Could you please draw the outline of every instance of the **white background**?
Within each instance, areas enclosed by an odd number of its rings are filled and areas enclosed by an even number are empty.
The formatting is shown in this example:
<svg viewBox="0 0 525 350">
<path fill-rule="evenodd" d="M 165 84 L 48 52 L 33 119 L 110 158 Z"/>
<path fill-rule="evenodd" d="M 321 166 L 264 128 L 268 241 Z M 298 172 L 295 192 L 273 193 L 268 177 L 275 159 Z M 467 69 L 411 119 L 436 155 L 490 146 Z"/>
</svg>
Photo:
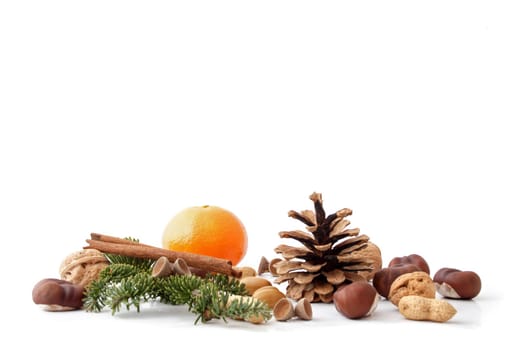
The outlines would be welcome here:
<svg viewBox="0 0 525 350">
<path fill-rule="evenodd" d="M 0 228 L 2 236 L 2 321 L 6 321 L 0 343 L 15 342 L 19 348 L 35 341 L 56 348 L 112 346 L 178 348 L 184 340 L 193 346 L 301 348 L 330 343 L 347 348 L 370 346 L 442 348 L 452 339 L 467 346 L 513 343 L 518 336 L 515 316 L 523 313 L 520 296 L 521 247 L 517 240 L 524 234 L 523 128 L 525 85 L 525 13 L 518 1 L 256 1 L 1 1 L 0 6 Z M 238 214 L 250 236 L 248 253 L 241 264 L 256 266 L 261 256 L 274 257 L 273 248 L 284 242 L 277 235 L 282 230 L 303 228 L 287 216 L 287 210 L 311 209 L 310 193 L 322 192 L 327 213 L 346 207 L 353 208 L 352 224 L 381 247 L 385 262 L 396 256 L 418 253 L 426 258 L 433 272 L 444 266 L 479 272 L 484 288 L 476 301 L 455 303 L 459 314 L 447 324 L 406 321 L 384 300 L 371 318 L 359 321 L 346 320 L 330 305 L 315 305 L 313 322 L 270 323 L 264 326 L 219 321 L 193 326 L 194 316 L 182 308 L 145 307 L 141 314 L 46 313 L 31 302 L 31 287 L 42 278 L 58 276 L 58 266 L 66 255 L 83 247 L 90 232 L 137 237 L 143 242 L 159 246 L 163 228 L 176 212 L 190 205 L 220 205 Z"/>
</svg>

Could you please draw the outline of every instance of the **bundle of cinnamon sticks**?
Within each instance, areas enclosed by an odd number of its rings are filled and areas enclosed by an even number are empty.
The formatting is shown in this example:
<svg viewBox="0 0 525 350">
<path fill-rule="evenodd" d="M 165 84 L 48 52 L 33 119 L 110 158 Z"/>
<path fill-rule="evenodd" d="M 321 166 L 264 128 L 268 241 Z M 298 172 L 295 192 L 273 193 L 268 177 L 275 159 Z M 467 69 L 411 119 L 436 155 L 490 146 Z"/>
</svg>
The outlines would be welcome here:
<svg viewBox="0 0 525 350">
<path fill-rule="evenodd" d="M 95 249 L 104 253 L 114 254 L 119 255 L 138 258 L 155 259 L 162 257 L 167 257 L 172 263 L 178 258 L 183 259 L 190 268 L 206 272 L 219 273 L 235 277 L 239 277 L 240 271 L 233 269 L 231 261 L 225 259 L 187 252 L 179 252 L 152 246 L 122 238 L 96 233 L 91 233 L 91 239 L 85 240 L 89 245 L 83 249 Z"/>
</svg>

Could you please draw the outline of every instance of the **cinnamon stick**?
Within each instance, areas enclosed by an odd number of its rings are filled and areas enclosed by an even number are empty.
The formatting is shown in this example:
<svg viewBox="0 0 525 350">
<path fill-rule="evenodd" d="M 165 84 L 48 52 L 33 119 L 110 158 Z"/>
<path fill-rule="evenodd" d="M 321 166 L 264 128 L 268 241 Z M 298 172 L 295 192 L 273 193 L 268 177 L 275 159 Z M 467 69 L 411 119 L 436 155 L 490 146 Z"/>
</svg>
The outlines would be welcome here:
<svg viewBox="0 0 525 350">
<path fill-rule="evenodd" d="M 239 277 L 239 271 L 234 270 L 231 261 L 224 259 L 198 254 L 186 252 L 179 252 L 147 245 L 140 243 L 115 237 L 99 234 L 91 234 L 92 239 L 85 240 L 89 245 L 84 249 L 96 249 L 104 253 L 114 254 L 138 258 L 157 259 L 163 256 L 168 258 L 173 263 L 177 258 L 181 258 L 186 262 L 188 266 L 201 270 L 225 274 L 230 276 Z"/>
</svg>

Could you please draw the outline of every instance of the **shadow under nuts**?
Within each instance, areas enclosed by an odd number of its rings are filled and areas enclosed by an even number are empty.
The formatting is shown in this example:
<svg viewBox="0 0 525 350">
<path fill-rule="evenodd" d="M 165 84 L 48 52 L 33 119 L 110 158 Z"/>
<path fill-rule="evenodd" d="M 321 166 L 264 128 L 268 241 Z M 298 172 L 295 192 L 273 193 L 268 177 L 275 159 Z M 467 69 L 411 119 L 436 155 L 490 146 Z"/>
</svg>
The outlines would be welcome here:
<svg viewBox="0 0 525 350">
<path fill-rule="evenodd" d="M 471 299 L 477 296 L 481 290 L 481 279 L 475 272 L 469 271 L 463 271 L 451 268 L 442 268 L 436 272 L 433 279 L 438 293 L 447 298 L 460 299 Z"/>
<path fill-rule="evenodd" d="M 337 311 L 346 317 L 352 319 L 359 319 L 370 315 L 375 310 L 379 296 L 374 287 L 367 282 L 362 281 L 360 282 L 355 282 L 340 288 L 334 293 L 334 303 Z"/>
</svg>

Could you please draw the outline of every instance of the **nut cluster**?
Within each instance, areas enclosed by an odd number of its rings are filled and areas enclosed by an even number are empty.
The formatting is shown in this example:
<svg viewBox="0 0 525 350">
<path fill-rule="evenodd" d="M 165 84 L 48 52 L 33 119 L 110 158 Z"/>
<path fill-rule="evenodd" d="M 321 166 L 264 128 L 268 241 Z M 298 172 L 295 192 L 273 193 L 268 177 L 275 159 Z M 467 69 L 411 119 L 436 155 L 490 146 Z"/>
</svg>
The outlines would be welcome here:
<svg viewBox="0 0 525 350">
<path fill-rule="evenodd" d="M 477 296 L 481 289 L 481 280 L 477 274 L 471 271 L 463 271 L 451 268 L 443 268 L 438 270 L 432 278 L 430 274 L 430 268 L 424 258 L 416 254 L 412 254 L 407 256 L 397 257 L 391 260 L 387 267 L 380 270 L 373 276 L 373 285 L 381 296 L 392 302 L 407 319 L 416 320 L 426 320 L 438 322 L 446 322 L 456 314 L 456 310 L 448 301 L 435 299 L 436 292 L 446 298 L 461 299 L 471 299 Z"/>
<path fill-rule="evenodd" d="M 270 280 L 260 276 L 266 273 L 271 273 L 271 264 L 267 259 L 263 257 L 259 265 L 258 271 L 248 266 L 236 267 L 235 269 L 240 272 L 239 281 L 243 283 L 249 295 L 242 298 L 253 298 L 261 301 L 267 304 L 272 310 L 274 317 L 277 321 L 286 321 L 296 317 L 303 320 L 312 320 L 312 310 L 310 302 L 304 298 L 300 300 L 294 305 L 294 301 L 288 297 L 275 286 L 274 286 Z M 247 321 L 254 323 L 259 323 L 257 319 L 248 319 Z M 280 259 L 272 261 L 274 263 L 280 261 Z"/>
<path fill-rule="evenodd" d="M 312 320 L 312 308 L 310 303 L 307 299 L 303 298 L 297 301 L 295 305 L 293 300 L 287 297 L 281 299 L 274 305 L 273 310 L 274 318 L 278 321 L 287 321 L 295 317 L 302 320 Z"/>
<path fill-rule="evenodd" d="M 60 279 L 52 278 L 43 279 L 36 283 L 33 288 L 32 295 L 33 302 L 39 305 L 43 305 L 45 310 L 50 311 L 67 311 L 81 309 L 83 305 L 83 300 L 85 288 L 93 281 L 97 279 L 100 273 L 109 263 L 103 253 L 94 249 L 83 249 L 85 250 L 75 252 L 67 256 L 61 263 L 59 269 Z"/>
</svg>

